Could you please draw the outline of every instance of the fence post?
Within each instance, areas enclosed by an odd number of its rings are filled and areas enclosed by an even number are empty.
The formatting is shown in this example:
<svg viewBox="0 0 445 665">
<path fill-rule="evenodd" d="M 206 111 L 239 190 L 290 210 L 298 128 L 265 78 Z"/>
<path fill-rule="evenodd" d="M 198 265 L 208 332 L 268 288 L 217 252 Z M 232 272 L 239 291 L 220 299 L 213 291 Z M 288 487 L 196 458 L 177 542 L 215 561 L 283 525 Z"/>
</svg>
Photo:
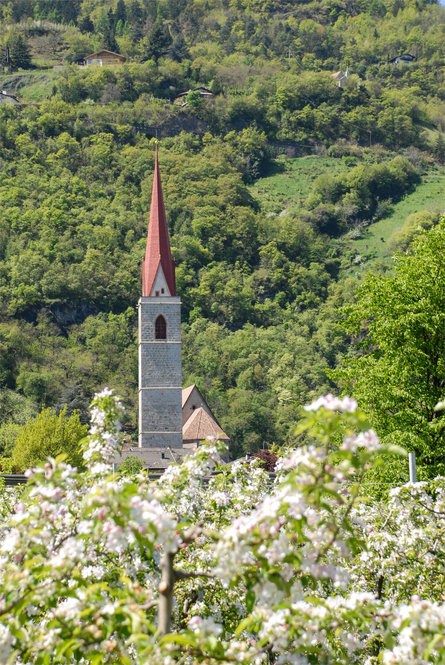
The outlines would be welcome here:
<svg viewBox="0 0 445 665">
<path fill-rule="evenodd" d="M 417 482 L 416 477 L 416 463 L 415 454 L 416 453 L 412 452 L 408 454 L 409 456 L 409 476 L 410 482 Z"/>
</svg>

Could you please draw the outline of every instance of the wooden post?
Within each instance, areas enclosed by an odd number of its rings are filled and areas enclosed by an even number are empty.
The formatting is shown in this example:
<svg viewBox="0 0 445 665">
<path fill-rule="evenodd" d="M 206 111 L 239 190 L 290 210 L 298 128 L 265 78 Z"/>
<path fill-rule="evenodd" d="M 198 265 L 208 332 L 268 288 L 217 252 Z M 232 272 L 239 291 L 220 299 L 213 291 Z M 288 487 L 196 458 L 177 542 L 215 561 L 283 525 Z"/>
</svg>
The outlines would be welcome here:
<svg viewBox="0 0 445 665">
<path fill-rule="evenodd" d="M 417 482 L 416 475 L 416 463 L 415 454 L 416 453 L 413 452 L 409 453 L 409 476 L 410 482 L 414 482 L 413 483 Z"/>
</svg>

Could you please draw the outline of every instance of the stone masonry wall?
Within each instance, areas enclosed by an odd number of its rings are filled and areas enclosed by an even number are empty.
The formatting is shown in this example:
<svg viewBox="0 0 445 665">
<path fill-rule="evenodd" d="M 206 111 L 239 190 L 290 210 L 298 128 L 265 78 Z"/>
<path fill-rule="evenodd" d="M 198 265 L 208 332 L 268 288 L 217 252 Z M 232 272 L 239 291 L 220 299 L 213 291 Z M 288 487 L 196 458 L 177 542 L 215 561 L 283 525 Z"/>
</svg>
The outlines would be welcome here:
<svg viewBox="0 0 445 665">
<path fill-rule="evenodd" d="M 182 384 L 180 310 L 181 305 L 179 297 L 142 297 L 138 303 L 139 315 L 139 447 L 182 447 Z M 162 313 L 167 323 L 167 340 L 155 340 L 155 320 Z"/>
</svg>

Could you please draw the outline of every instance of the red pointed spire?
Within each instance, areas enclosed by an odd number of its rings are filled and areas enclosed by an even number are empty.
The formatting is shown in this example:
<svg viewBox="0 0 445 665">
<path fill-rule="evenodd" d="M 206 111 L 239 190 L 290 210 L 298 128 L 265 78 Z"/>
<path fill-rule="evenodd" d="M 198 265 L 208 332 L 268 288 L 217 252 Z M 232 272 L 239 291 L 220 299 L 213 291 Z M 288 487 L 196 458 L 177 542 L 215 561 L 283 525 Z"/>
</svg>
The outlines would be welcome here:
<svg viewBox="0 0 445 665">
<path fill-rule="evenodd" d="M 156 278 L 161 267 L 171 297 L 176 295 L 175 276 L 175 265 L 171 255 L 169 239 L 158 162 L 158 148 L 156 143 L 154 178 L 153 183 L 151 206 L 145 258 L 142 264 L 142 296 L 147 297 L 157 294 L 153 292 Z"/>
</svg>

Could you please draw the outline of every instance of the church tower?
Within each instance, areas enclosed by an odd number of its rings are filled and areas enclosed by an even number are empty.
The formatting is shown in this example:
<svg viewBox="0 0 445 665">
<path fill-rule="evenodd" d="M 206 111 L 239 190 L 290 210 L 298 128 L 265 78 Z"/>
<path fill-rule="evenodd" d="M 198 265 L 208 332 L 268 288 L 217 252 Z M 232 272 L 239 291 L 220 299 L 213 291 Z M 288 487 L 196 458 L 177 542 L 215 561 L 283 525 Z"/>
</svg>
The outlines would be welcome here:
<svg viewBox="0 0 445 665">
<path fill-rule="evenodd" d="M 156 145 L 154 177 L 145 259 L 142 264 L 142 295 L 138 304 L 139 346 L 139 448 L 182 448 L 182 380 L 181 357 L 181 302 L 176 294 L 175 277 L 175 266 L 171 254 L 158 162 L 158 150 Z"/>
</svg>

